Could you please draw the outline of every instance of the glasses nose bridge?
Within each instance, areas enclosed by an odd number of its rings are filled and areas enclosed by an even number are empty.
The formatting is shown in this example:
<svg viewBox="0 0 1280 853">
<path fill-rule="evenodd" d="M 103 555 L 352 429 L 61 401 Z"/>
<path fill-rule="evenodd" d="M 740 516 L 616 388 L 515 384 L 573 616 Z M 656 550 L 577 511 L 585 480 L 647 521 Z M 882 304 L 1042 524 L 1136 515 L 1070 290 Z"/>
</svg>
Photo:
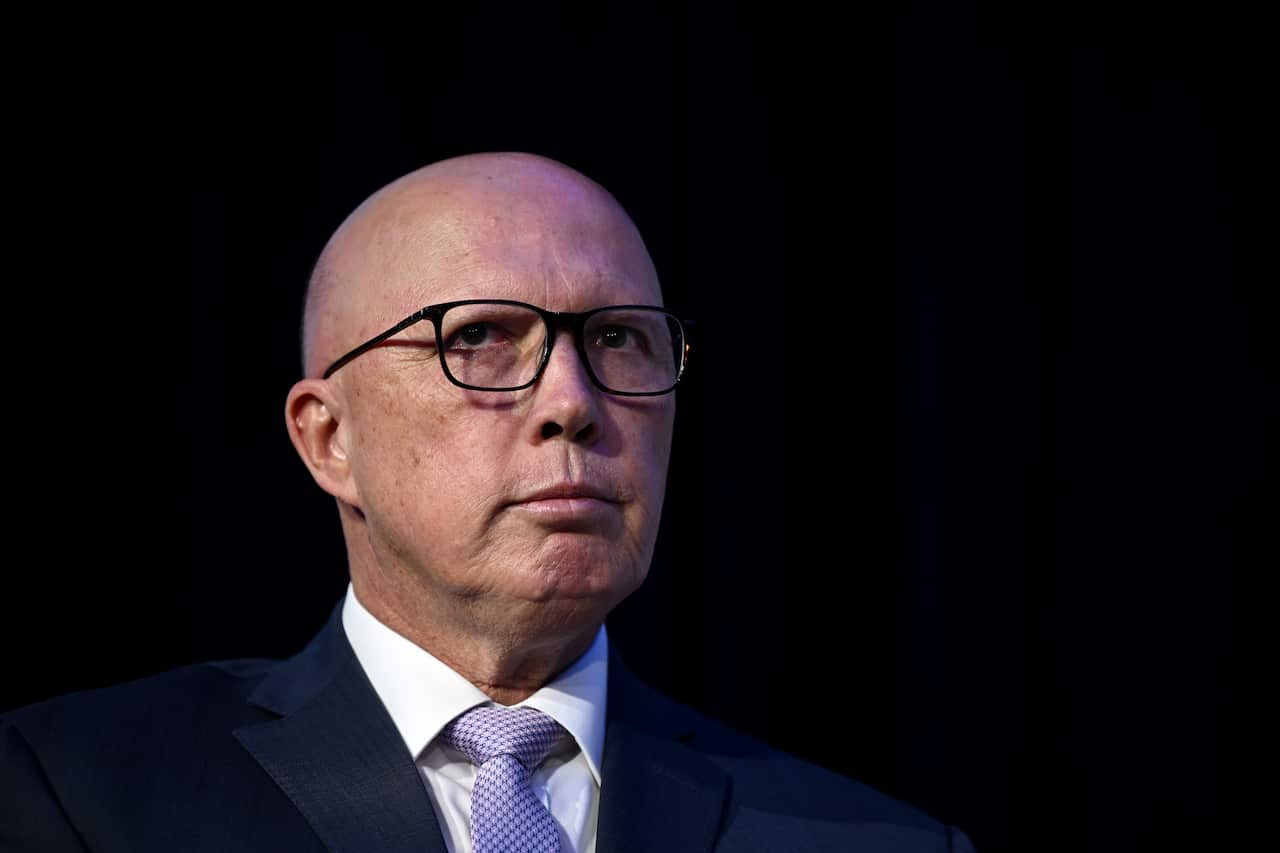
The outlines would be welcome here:
<svg viewBox="0 0 1280 853">
<path fill-rule="evenodd" d="M 561 330 L 566 328 L 570 333 L 575 349 L 578 349 L 586 315 L 580 312 L 557 311 L 541 310 L 547 332 L 547 337 L 544 346 L 544 360 L 549 359 L 550 353 Z"/>
<path fill-rule="evenodd" d="M 569 331 L 571 340 L 570 344 L 582 368 L 586 370 L 588 378 L 592 377 L 591 367 L 586 363 L 586 357 L 581 345 L 586 313 L 581 312 L 551 311 L 545 309 L 540 311 L 543 317 L 547 334 L 544 344 L 541 362 L 535 381 L 540 381 L 550 362 L 550 357 L 561 329 Z"/>
</svg>

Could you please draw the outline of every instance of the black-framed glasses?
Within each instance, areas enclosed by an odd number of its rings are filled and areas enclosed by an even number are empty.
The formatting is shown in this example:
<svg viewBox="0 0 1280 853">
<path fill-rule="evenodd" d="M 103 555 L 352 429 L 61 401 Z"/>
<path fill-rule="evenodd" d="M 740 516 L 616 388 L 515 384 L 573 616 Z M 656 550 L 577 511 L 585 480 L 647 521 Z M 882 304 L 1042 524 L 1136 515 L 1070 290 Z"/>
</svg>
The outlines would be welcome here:
<svg viewBox="0 0 1280 853">
<path fill-rule="evenodd" d="M 322 375 L 326 379 L 345 364 L 396 334 L 430 319 L 435 338 L 410 340 L 404 343 L 435 348 L 445 375 L 452 383 L 466 389 L 488 391 L 517 391 L 535 384 L 545 370 L 560 327 L 572 329 L 576 348 L 593 384 L 606 393 L 628 396 L 654 396 L 672 392 L 684 371 L 688 349 L 683 323 L 662 307 L 643 305 L 612 305 L 581 312 L 555 312 L 513 300 L 470 299 L 426 306 L 337 359 Z"/>
</svg>

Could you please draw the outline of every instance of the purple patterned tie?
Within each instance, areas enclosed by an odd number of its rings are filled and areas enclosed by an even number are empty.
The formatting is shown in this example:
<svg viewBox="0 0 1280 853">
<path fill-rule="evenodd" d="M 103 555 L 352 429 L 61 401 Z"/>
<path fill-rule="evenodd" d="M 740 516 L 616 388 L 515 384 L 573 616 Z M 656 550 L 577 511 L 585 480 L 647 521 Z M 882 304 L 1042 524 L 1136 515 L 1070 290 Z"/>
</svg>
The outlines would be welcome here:
<svg viewBox="0 0 1280 853">
<path fill-rule="evenodd" d="M 532 853 L 558 853 L 561 849 L 558 827 L 550 813 L 535 796 L 529 784 L 530 775 L 566 733 L 556 721 L 539 711 L 526 707 L 486 707 L 480 706 L 459 715 L 441 733 L 447 743 L 464 754 L 479 768 L 472 792 L 470 821 L 472 842 L 476 853 L 497 853 L 501 851 L 528 851 Z"/>
</svg>

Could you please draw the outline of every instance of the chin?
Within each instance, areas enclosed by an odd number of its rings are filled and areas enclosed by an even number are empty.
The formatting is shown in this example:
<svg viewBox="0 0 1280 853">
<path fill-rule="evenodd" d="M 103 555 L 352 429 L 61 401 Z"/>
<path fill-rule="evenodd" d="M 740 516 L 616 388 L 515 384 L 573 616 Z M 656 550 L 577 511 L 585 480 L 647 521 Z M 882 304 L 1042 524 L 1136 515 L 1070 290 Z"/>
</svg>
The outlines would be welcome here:
<svg viewBox="0 0 1280 853">
<path fill-rule="evenodd" d="M 494 580 L 485 586 L 492 591 L 500 591 L 510 607 L 522 609 L 521 621 L 537 621 L 540 609 L 554 622 L 583 618 L 598 620 L 636 589 L 646 574 L 633 555 L 635 549 L 628 540 L 587 534 L 561 532 L 541 536 L 533 543 L 508 551 L 500 560 L 488 561 L 486 574 Z"/>
<path fill-rule="evenodd" d="M 600 618 L 639 586 L 644 577 L 636 573 L 633 566 L 606 559 L 563 559 L 539 561 L 535 570 L 524 577 L 520 596 L 536 606 L 550 610 L 577 611 L 594 611 Z"/>
<path fill-rule="evenodd" d="M 555 597 L 542 601 L 524 600 L 504 610 L 501 615 L 503 629 L 519 638 L 520 645 L 527 649 L 539 647 L 556 648 L 594 634 L 612 607 L 608 599 L 584 597 Z"/>
<path fill-rule="evenodd" d="M 604 606 L 610 607 L 630 594 L 637 585 L 628 581 L 629 574 L 613 567 L 602 567 L 598 564 L 590 565 L 556 564 L 540 568 L 535 582 L 528 591 L 530 599 L 539 603 L 564 602 L 598 602 Z"/>
</svg>

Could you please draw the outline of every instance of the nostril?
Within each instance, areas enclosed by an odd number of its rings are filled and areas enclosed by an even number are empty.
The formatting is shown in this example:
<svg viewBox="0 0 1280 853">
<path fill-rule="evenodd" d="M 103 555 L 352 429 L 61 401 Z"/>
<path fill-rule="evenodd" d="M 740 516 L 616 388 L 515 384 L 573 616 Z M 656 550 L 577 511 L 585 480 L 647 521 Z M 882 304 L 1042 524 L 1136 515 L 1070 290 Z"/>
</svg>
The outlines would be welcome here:
<svg viewBox="0 0 1280 853">
<path fill-rule="evenodd" d="M 549 422 L 544 424 L 541 430 L 541 435 L 544 440 L 549 439 L 563 432 L 563 427 L 554 422 Z"/>
<path fill-rule="evenodd" d="M 575 434 L 574 440 L 579 442 L 587 440 L 593 436 L 595 425 L 593 424 L 588 424 Z"/>
</svg>

